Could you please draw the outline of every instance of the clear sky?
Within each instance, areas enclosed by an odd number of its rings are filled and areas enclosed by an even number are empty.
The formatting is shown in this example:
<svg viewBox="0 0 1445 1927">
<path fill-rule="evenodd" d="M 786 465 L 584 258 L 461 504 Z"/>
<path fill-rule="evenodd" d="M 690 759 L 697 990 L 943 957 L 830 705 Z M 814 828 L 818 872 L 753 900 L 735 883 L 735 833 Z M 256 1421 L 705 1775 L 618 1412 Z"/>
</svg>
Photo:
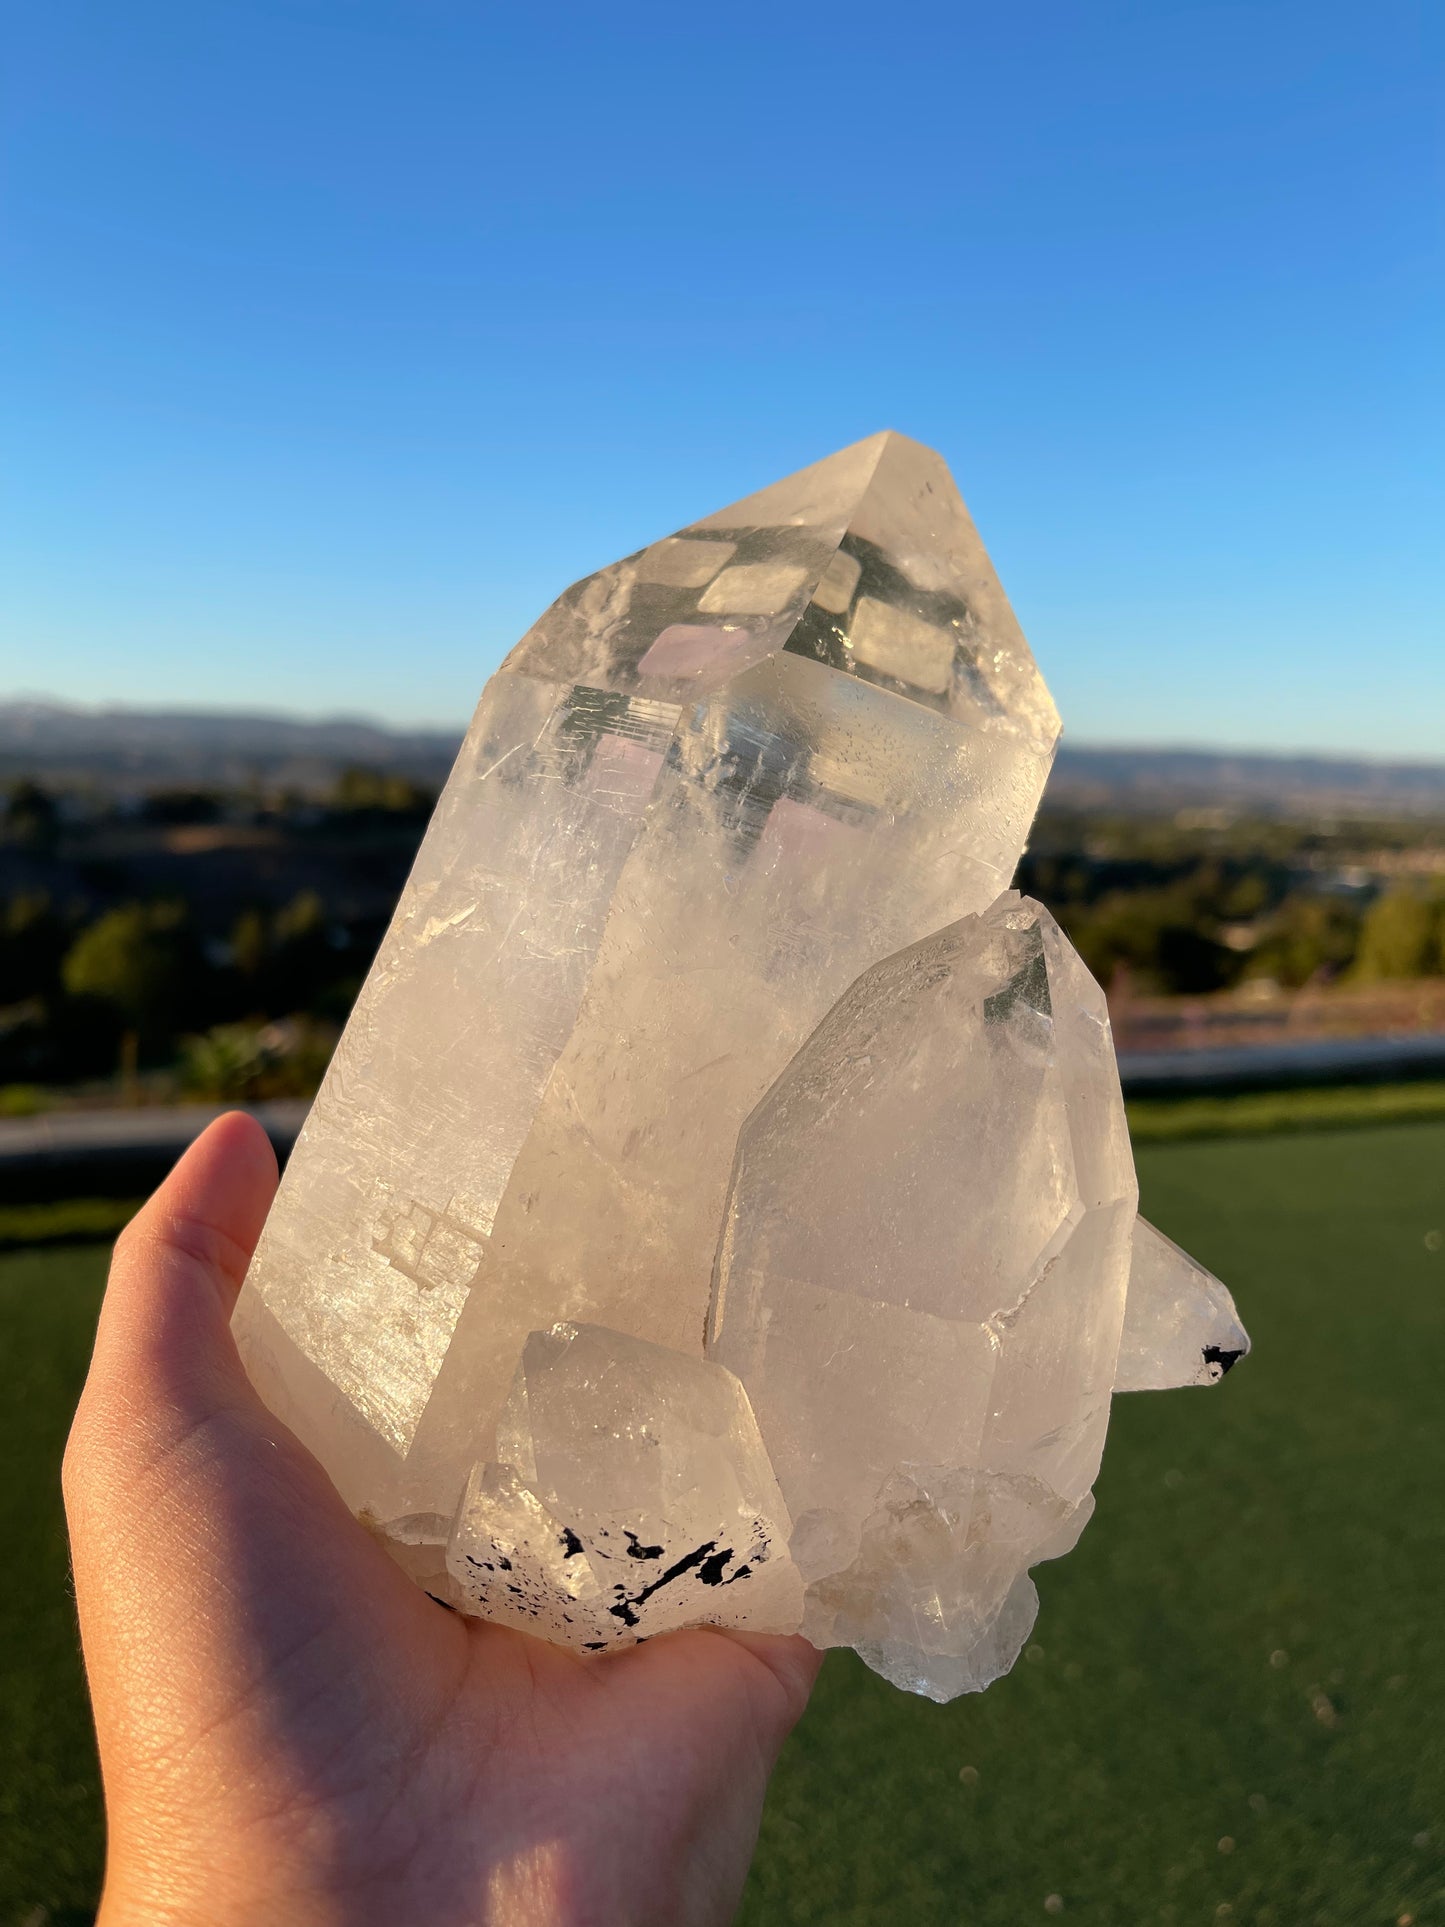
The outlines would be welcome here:
<svg viewBox="0 0 1445 1927">
<path fill-rule="evenodd" d="M 892 425 L 939 447 L 950 461 L 1075 738 L 1445 755 L 1442 121 L 1445 9 L 1437 0 L 1177 5 L 1168 0 L 907 0 L 700 7 L 467 0 L 49 0 L 8 12 L 1 105 L 0 692 L 187 706 L 239 705 L 455 723 L 529 620 L 575 576 L 876 428 Z"/>
</svg>

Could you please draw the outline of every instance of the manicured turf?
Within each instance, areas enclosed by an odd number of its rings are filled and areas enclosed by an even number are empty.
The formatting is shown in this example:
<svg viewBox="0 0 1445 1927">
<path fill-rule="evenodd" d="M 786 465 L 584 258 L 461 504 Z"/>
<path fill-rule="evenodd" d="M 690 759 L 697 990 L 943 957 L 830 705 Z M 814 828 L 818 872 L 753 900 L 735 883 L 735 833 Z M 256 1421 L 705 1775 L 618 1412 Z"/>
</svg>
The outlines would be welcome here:
<svg viewBox="0 0 1445 1927">
<path fill-rule="evenodd" d="M 1218 1389 L 1119 1398 L 1098 1491 L 1098 1514 L 1073 1556 L 1036 1574 L 1043 1603 L 1030 1656 L 985 1695 L 940 1709 L 904 1700 L 845 1657 L 835 1658 L 775 1782 L 744 1917 L 750 1927 L 832 1926 L 1007 1927 L 1052 1918 L 1044 1903 L 1057 1895 L 1063 1919 L 1105 1927 L 1225 1921 L 1296 1927 L 1445 1922 L 1445 1639 L 1441 1381 L 1445 1358 L 1445 1257 L 1432 1234 L 1445 1229 L 1445 1124 L 1140 1149 L 1144 1210 L 1233 1285 L 1257 1349 Z"/>
<path fill-rule="evenodd" d="M 69 1199 L 19 1204 L 0 1204 L 0 1251 L 93 1241 L 111 1243 L 143 1202 L 138 1199 L 117 1200 L 102 1197 Z"/>
<path fill-rule="evenodd" d="M 1274 1134 L 1283 1131 L 1355 1128 L 1381 1123 L 1445 1120 L 1445 1083 L 1435 1081 L 1368 1085 L 1350 1085 L 1218 1095 L 1132 1099 L 1127 1106 L 1134 1144 L 1225 1136 Z"/>
<path fill-rule="evenodd" d="M 59 1491 L 59 1464 L 69 1417 L 82 1382 L 106 1264 L 103 1247 L 6 1254 L 0 1258 L 0 1540 L 6 1567 L 0 1583 L 0 1927 L 31 1922 L 57 1927 L 70 1910 L 95 1906 L 102 1852 L 95 1756 L 78 1649 Z"/>
<path fill-rule="evenodd" d="M 1044 1605 L 1030 1655 L 988 1694 L 941 1709 L 894 1693 L 847 1656 L 834 1656 L 775 1782 L 743 1915 L 747 1927 L 1012 1927 L 1056 1917 L 1101 1927 L 1224 1922 L 1271 1927 L 1441 1927 L 1445 1922 L 1445 1440 L 1440 1394 L 1445 1338 L 1445 1123 L 1140 1147 L 1145 1210 L 1232 1283 L 1258 1349 L 1218 1390 L 1121 1397 L 1099 1486 L 1099 1513 L 1074 1555 L 1037 1573 Z M 0 1257 L 0 1355 L 8 1382 L 0 1422 L 6 1476 L 0 1488 L 12 1580 L 0 1595 L 0 1925 L 92 1903 L 100 1848 L 93 1776 L 55 1496 L 55 1464 L 105 1260 L 95 1247 Z"/>
<path fill-rule="evenodd" d="M 1127 1108 L 1135 1144 L 1366 1126 L 1375 1124 L 1445 1120 L 1445 1082 L 1396 1083 L 1130 1100 Z M 69 1197 L 40 1202 L 0 1203 L 0 1252 L 56 1244 L 112 1240 L 141 1204 L 140 1198 Z"/>
</svg>

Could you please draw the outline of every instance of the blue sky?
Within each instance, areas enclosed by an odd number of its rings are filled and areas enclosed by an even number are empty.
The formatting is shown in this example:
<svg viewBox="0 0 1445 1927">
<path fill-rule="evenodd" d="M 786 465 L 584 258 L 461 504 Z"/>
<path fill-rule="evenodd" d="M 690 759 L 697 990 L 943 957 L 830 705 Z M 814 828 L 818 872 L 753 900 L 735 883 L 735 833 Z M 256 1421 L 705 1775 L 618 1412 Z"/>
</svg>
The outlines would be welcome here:
<svg viewBox="0 0 1445 1927">
<path fill-rule="evenodd" d="M 1075 738 L 1445 755 L 1441 162 L 1445 13 L 1434 0 L 1195 5 L 1109 0 L 679 7 L 398 0 L 49 0 L 10 13 L 0 109 L 0 688 L 91 701 L 263 707 L 454 723 L 528 621 L 575 576 L 877 427 L 895 426 L 936 445 L 950 461 Z"/>
</svg>

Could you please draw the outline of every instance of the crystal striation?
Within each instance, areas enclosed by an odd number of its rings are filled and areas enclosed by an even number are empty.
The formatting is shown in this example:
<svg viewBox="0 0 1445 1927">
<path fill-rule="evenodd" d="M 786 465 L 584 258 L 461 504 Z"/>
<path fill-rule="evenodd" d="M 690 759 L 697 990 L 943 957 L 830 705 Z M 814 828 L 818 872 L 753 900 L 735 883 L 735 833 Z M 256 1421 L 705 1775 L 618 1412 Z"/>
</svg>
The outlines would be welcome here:
<svg viewBox="0 0 1445 1927">
<path fill-rule="evenodd" d="M 1135 1218 L 1133 1179 L 1103 998 L 1045 911 L 1007 892 L 1054 753 L 1059 719 L 954 484 L 936 454 L 891 433 L 858 444 L 585 579 L 548 610 L 489 683 L 396 913 L 289 1166 L 238 1305 L 234 1327 L 255 1383 L 416 1581 L 450 1604 L 591 1651 L 687 1624 L 722 1623 L 854 1645 L 889 1678 L 942 1698 L 984 1683 L 1009 1664 L 1033 1616 L 1028 1565 L 1066 1549 L 1084 1523 L 1114 1386 L 1199 1382 L 1245 1344 L 1224 1288 Z"/>
</svg>

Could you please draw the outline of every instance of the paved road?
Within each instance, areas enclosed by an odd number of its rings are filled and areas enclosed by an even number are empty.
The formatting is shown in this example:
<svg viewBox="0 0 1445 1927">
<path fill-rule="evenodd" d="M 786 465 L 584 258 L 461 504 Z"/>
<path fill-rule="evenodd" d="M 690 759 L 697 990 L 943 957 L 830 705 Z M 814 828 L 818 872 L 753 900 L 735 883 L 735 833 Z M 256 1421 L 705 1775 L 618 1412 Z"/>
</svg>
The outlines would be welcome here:
<svg viewBox="0 0 1445 1927">
<path fill-rule="evenodd" d="M 191 1105 L 171 1108 L 49 1113 L 32 1118 L 0 1120 L 0 1202 L 86 1193 L 117 1196 L 146 1194 L 203 1127 L 226 1107 Z M 1445 1075 L 1445 1032 L 1180 1051 L 1126 1053 L 1119 1060 L 1126 1095 L 1157 1096 Z M 289 1152 L 309 1108 L 306 1100 L 281 1100 L 247 1106 L 268 1131 L 281 1157 Z"/>
<path fill-rule="evenodd" d="M 1445 1032 L 1315 1040 L 1218 1048 L 1120 1054 L 1121 1079 L 1127 1096 L 1163 1096 L 1355 1082 L 1382 1082 L 1445 1075 Z"/>
<path fill-rule="evenodd" d="M 206 1125 L 230 1106 L 188 1105 L 121 1110 L 59 1111 L 22 1119 L 0 1119 L 0 1201 L 16 1202 L 88 1192 L 108 1196 L 145 1195 Z M 309 1108 L 308 1100 L 278 1100 L 244 1106 L 264 1125 L 281 1158 L 288 1154 Z"/>
</svg>

